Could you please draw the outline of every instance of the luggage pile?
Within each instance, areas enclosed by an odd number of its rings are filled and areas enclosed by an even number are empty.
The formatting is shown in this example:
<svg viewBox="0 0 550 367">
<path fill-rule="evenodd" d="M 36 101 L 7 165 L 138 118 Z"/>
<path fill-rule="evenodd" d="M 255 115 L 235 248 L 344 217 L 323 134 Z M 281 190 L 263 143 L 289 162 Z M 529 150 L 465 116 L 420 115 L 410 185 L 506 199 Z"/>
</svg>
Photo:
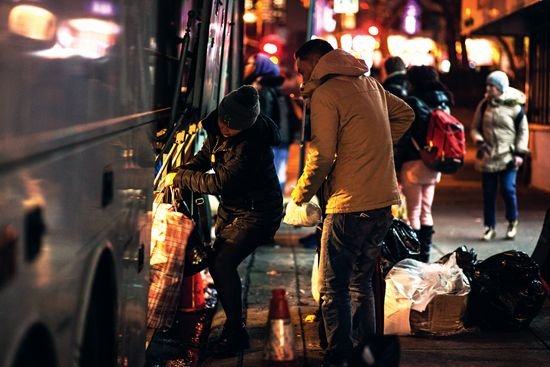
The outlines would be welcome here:
<svg viewBox="0 0 550 367">
<path fill-rule="evenodd" d="M 511 250 L 496 254 L 482 261 L 477 260 L 477 256 L 473 250 L 463 246 L 444 256 L 435 263 L 427 264 L 416 260 L 420 247 L 414 231 L 405 222 L 395 220 L 383 244 L 381 267 L 385 276 L 384 333 L 402 335 L 426 335 L 447 336 L 478 329 L 487 330 L 512 331 L 526 328 L 540 311 L 546 298 L 546 293 L 539 267 L 531 257 L 520 251 Z"/>
</svg>

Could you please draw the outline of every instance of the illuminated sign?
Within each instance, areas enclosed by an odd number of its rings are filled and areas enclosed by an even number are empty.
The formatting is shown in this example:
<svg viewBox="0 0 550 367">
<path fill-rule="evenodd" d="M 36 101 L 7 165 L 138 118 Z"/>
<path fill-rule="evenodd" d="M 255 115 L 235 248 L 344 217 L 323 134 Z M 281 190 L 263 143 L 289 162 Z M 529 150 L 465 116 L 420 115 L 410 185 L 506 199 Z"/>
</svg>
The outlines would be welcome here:
<svg viewBox="0 0 550 367">
<path fill-rule="evenodd" d="M 357 0 L 334 0 L 334 12 L 338 14 L 341 13 L 357 13 L 359 10 L 359 1 Z"/>
</svg>

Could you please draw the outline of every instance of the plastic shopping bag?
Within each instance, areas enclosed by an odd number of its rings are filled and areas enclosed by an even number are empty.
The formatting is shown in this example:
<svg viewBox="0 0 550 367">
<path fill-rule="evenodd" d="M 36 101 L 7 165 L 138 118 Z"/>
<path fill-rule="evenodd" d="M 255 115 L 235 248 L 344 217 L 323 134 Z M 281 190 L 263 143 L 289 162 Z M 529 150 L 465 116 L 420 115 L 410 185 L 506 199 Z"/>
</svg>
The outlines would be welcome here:
<svg viewBox="0 0 550 367">
<path fill-rule="evenodd" d="M 300 206 L 296 205 L 292 199 L 287 205 L 285 215 L 283 221 L 284 223 L 295 226 L 304 226 L 309 227 L 316 226 L 320 222 L 321 218 L 321 211 L 320 207 L 316 204 L 312 202 L 305 203 Z"/>
<path fill-rule="evenodd" d="M 172 204 L 158 204 L 153 217 L 153 225 L 151 235 L 150 284 L 148 298 L 147 327 L 152 328 L 171 327 L 178 306 L 182 282 L 187 242 L 194 226 L 193 221 L 182 213 L 176 212 Z"/>
</svg>

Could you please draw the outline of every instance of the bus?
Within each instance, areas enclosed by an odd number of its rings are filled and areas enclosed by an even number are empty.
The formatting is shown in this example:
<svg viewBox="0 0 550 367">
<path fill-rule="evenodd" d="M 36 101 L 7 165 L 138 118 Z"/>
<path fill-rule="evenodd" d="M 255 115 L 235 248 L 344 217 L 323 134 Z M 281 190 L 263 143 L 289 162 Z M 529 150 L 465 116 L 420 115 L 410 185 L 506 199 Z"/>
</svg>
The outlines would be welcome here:
<svg viewBox="0 0 550 367">
<path fill-rule="evenodd" d="M 144 366 L 145 359 L 147 295 L 149 278 L 150 228 L 156 173 L 159 181 L 174 146 L 176 133 L 206 116 L 235 83 L 230 70 L 239 65 L 238 28 L 240 21 L 238 5 L 233 1 L 183 0 L 0 0 L 0 314 L 0 367 L 46 366 Z"/>
</svg>

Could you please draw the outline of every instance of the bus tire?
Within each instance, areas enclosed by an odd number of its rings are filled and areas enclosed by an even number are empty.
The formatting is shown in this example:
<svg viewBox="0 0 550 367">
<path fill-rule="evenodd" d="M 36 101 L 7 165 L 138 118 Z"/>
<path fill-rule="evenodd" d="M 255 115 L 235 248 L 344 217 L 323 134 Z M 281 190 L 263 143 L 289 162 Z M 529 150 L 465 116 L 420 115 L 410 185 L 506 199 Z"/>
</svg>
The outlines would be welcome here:
<svg viewBox="0 0 550 367">
<path fill-rule="evenodd" d="M 17 351 L 13 367 L 29 367 L 33 366 L 50 367 L 56 367 L 57 364 L 54 350 L 54 346 L 50 335 L 45 328 L 39 325 L 35 325 L 30 329 Z"/>
<path fill-rule="evenodd" d="M 79 367 L 107 367 L 116 365 L 115 341 L 115 332 L 116 324 L 115 320 L 116 310 L 116 298 L 115 281 L 113 267 L 107 260 L 108 256 L 104 256 L 98 268 L 97 274 L 93 286 L 91 296 L 86 318 L 86 323 L 81 350 Z"/>
</svg>

